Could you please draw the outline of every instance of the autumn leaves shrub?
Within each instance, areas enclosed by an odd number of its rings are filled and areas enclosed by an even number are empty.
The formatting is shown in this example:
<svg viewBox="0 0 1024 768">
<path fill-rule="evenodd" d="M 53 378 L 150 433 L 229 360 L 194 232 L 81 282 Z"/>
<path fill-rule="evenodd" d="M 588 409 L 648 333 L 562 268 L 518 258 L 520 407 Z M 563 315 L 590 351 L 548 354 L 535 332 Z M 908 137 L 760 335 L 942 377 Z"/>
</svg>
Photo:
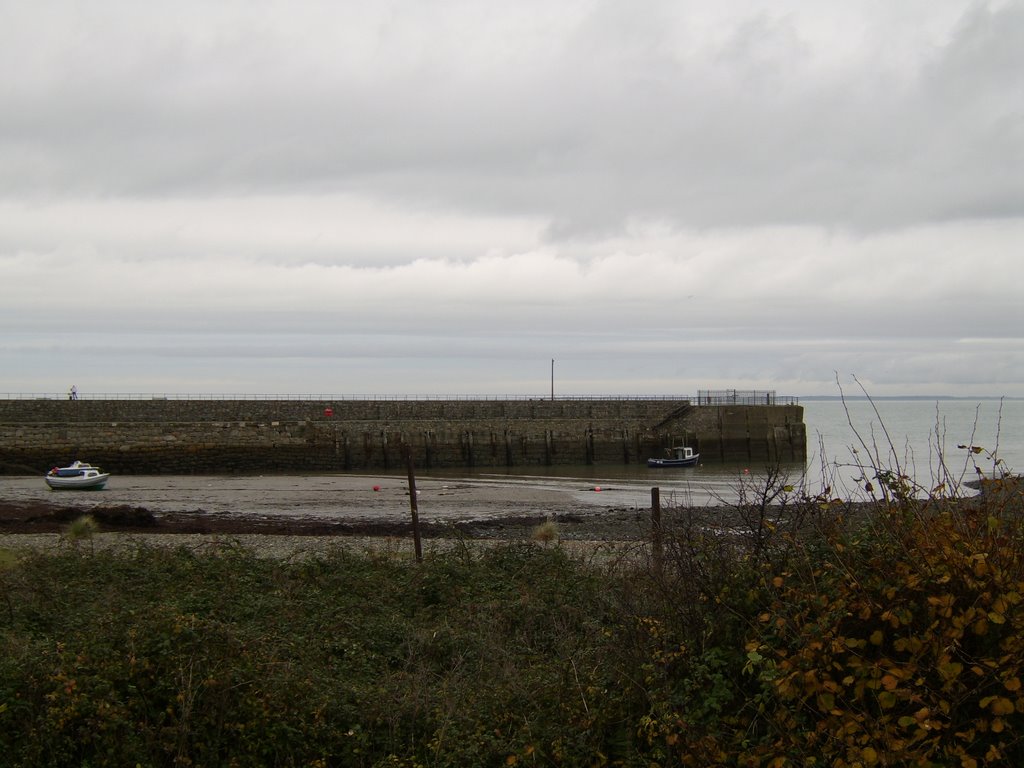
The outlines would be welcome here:
<svg viewBox="0 0 1024 768">
<path fill-rule="evenodd" d="M 1024 568 L 1019 510 L 969 510 L 964 503 L 878 509 L 870 523 L 845 540 L 833 541 L 830 558 L 801 578 L 783 572 L 774 580 L 775 594 L 748 646 L 753 669 L 772 696 L 764 714 L 776 731 L 764 752 L 801 761 L 813 756 L 832 765 L 945 765 L 1020 764 L 1024 757 L 1020 741 L 1024 720 L 1024 606 Z"/>
<path fill-rule="evenodd" d="M 676 554 L 662 580 L 677 580 L 699 608 L 662 609 L 662 620 L 651 619 L 649 709 L 639 727 L 652 753 L 681 764 L 878 766 L 887 765 L 1024 765 L 1024 510 L 1004 495 L 979 499 L 897 499 L 857 505 L 812 498 L 798 501 L 787 517 L 779 506 L 768 539 L 745 545 L 725 527 L 697 535 L 692 530 L 675 540 Z M 785 523 L 798 519 L 814 523 L 797 531 Z M 672 642 L 663 639 L 675 616 Z"/>
</svg>

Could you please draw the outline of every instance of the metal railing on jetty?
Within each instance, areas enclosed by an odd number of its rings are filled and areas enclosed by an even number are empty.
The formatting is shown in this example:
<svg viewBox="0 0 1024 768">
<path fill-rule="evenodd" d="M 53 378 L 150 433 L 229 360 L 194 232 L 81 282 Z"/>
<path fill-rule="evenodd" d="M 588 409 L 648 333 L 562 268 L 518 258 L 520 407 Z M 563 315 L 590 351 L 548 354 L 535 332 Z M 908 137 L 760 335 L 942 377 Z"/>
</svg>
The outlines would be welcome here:
<svg viewBox="0 0 1024 768">
<path fill-rule="evenodd" d="M 794 396 L 777 396 L 774 391 L 717 390 L 701 390 L 696 397 L 689 395 L 560 395 L 488 394 L 352 394 L 280 393 L 274 394 L 228 393 L 212 394 L 202 393 L 76 393 L 74 399 L 87 400 L 268 400 L 310 401 L 319 402 L 344 401 L 535 401 L 539 400 L 576 401 L 604 401 L 613 400 L 636 401 L 680 401 L 687 400 L 696 405 L 780 405 L 797 404 L 800 400 Z M 0 393 L 0 400 L 62 400 L 71 399 L 67 393 Z"/>
<path fill-rule="evenodd" d="M 755 390 L 702 390 L 698 392 L 696 405 L 793 405 L 798 403 L 798 398 L 794 396 L 778 396 L 774 390 L 763 391 Z"/>
</svg>

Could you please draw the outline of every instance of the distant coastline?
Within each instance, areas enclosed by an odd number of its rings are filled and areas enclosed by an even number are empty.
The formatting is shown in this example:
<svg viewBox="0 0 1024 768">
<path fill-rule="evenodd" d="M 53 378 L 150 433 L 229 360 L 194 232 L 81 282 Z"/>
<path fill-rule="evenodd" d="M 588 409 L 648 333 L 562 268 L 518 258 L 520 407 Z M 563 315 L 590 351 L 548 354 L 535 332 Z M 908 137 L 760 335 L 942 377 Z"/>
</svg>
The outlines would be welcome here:
<svg viewBox="0 0 1024 768">
<path fill-rule="evenodd" d="M 847 395 L 843 396 L 835 395 L 801 395 L 797 397 L 800 402 L 815 401 L 869 401 L 993 401 L 1004 400 L 1015 401 L 1024 400 L 1024 397 L 995 395 L 971 396 L 936 395 L 891 395 L 883 396 Z"/>
</svg>

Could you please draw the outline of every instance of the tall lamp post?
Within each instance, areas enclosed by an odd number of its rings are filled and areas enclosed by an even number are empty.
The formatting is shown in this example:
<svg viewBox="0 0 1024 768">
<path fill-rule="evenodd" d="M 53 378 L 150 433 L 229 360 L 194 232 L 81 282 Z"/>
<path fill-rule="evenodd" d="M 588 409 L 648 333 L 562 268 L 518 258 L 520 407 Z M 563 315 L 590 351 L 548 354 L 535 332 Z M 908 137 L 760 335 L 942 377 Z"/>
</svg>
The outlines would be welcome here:
<svg viewBox="0 0 1024 768">
<path fill-rule="evenodd" d="M 555 362 L 553 358 L 551 361 L 551 399 L 553 402 L 555 398 L 554 395 L 554 364 Z"/>
</svg>

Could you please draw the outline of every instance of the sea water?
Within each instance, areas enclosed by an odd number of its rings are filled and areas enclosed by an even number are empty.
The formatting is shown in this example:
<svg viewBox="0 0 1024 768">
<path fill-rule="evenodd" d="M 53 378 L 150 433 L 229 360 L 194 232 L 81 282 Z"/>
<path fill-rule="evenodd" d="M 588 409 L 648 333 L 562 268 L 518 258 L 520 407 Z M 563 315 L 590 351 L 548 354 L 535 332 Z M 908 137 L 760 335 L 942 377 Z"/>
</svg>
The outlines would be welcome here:
<svg viewBox="0 0 1024 768">
<path fill-rule="evenodd" d="M 857 483 L 862 467 L 869 468 L 868 477 L 879 469 L 902 473 L 923 489 L 932 489 L 943 483 L 976 479 L 978 471 L 986 475 L 1024 472 L 1024 400 L 998 399 L 977 400 L 957 399 L 858 399 L 810 401 L 802 402 L 808 437 L 807 477 L 820 484 L 823 475 Z"/>
</svg>

